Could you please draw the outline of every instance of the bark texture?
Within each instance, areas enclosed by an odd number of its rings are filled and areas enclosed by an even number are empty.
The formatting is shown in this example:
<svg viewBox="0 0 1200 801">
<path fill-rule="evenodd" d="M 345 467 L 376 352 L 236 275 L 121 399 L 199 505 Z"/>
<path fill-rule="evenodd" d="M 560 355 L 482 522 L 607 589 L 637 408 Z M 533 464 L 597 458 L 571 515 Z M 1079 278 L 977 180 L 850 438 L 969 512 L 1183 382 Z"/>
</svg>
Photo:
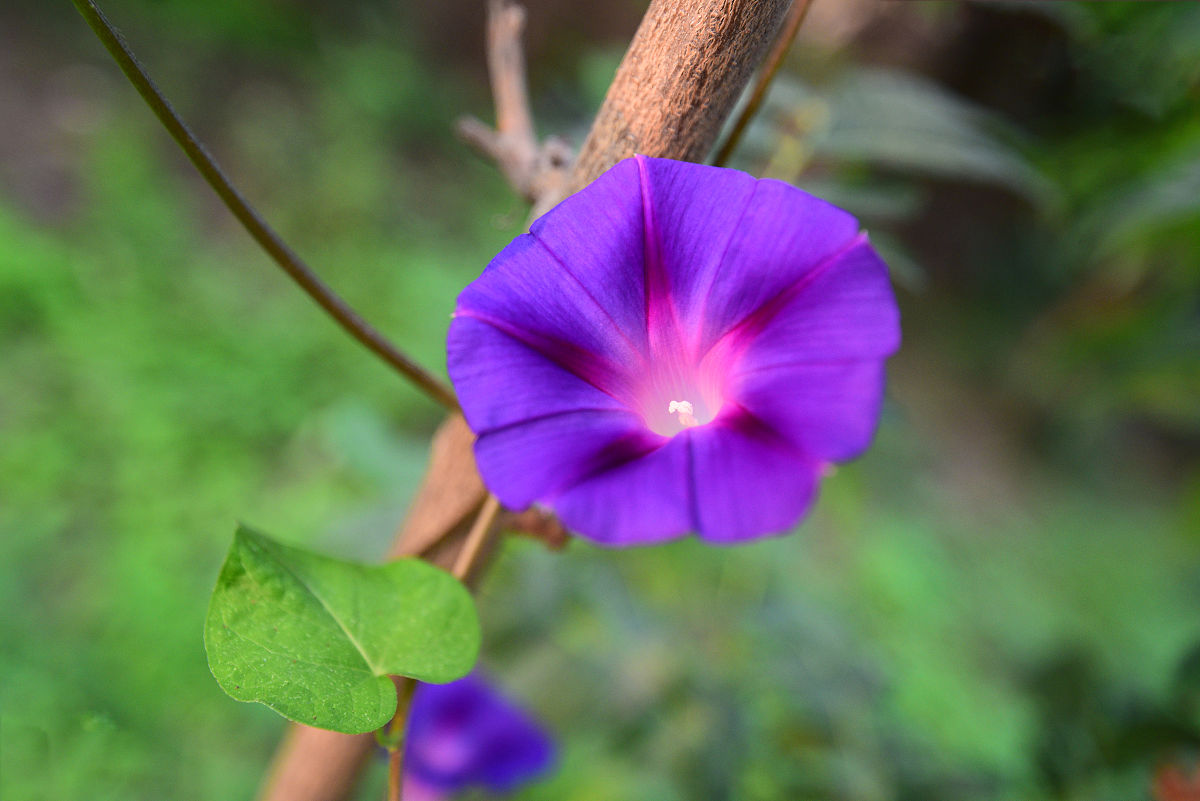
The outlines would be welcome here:
<svg viewBox="0 0 1200 801">
<path fill-rule="evenodd" d="M 569 191 L 578 191 L 615 163 L 636 153 L 689 161 L 703 161 L 713 147 L 721 126 L 774 39 L 790 2 L 782 0 L 653 0 L 620 66 L 575 164 Z"/>
</svg>

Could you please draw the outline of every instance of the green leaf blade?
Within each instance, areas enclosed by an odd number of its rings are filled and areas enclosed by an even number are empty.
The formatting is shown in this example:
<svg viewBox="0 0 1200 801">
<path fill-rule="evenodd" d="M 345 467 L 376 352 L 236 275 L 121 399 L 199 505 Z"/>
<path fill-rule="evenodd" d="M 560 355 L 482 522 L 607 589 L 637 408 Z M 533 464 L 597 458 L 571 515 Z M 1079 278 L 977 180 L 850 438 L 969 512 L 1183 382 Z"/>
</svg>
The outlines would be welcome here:
<svg viewBox="0 0 1200 801">
<path fill-rule="evenodd" d="M 389 675 L 402 675 L 436 683 L 448 682 L 467 674 L 477 659 L 480 635 L 474 603 L 466 589 L 450 575 L 420 560 L 401 560 L 378 566 L 341 561 L 281 544 L 243 526 L 237 532 L 211 600 L 204 634 L 210 667 L 221 688 L 238 700 L 260 702 L 296 722 L 356 734 L 379 728 L 395 713 L 397 695 Z"/>
</svg>

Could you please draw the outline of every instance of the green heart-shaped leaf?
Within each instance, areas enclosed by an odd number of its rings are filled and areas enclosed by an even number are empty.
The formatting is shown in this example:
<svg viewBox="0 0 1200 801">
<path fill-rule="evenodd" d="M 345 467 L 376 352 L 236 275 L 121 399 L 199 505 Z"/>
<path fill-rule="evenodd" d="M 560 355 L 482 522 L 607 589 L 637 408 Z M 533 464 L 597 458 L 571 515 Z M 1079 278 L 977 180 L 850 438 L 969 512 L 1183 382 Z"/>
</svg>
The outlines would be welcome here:
<svg viewBox="0 0 1200 801">
<path fill-rule="evenodd" d="M 376 566 L 353 563 L 282 545 L 244 526 L 238 529 L 210 602 L 205 629 L 205 645 L 211 670 L 221 687 L 236 700 L 261 702 L 293 721 L 346 733 L 368 732 L 384 725 L 396 711 L 397 697 L 390 675 L 402 675 L 433 683 L 445 683 L 464 676 L 474 665 L 480 645 L 480 629 L 473 599 L 460 582 L 442 570 L 420 560 L 404 559 Z"/>
</svg>

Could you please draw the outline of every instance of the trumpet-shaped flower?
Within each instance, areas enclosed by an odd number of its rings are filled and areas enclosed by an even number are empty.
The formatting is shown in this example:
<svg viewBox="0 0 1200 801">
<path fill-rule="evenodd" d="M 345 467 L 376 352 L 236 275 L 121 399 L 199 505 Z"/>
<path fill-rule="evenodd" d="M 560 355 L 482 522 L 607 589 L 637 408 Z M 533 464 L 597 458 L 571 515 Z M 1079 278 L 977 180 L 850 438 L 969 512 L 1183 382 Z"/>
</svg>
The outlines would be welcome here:
<svg viewBox="0 0 1200 801">
<path fill-rule="evenodd" d="M 475 674 L 459 680 L 445 685 L 420 684 L 416 690 L 410 711 L 405 745 L 403 797 L 408 801 L 440 801 L 472 787 L 483 787 L 494 794 L 506 793 L 545 772 L 555 759 L 554 743 L 540 725 Z"/>
<path fill-rule="evenodd" d="M 777 180 L 759 180 L 738 171 L 639 156 L 619 164 L 535 222 L 529 233 L 517 237 L 459 297 L 448 340 L 448 366 L 467 421 L 476 435 L 475 456 L 485 485 L 509 508 L 549 505 L 571 529 L 603 545 L 649 544 L 693 532 L 712 543 L 738 542 L 790 529 L 812 505 L 819 479 L 831 463 L 856 457 L 867 447 L 877 425 L 884 387 L 884 361 L 899 345 L 899 316 L 886 269 L 850 214 Z"/>
</svg>

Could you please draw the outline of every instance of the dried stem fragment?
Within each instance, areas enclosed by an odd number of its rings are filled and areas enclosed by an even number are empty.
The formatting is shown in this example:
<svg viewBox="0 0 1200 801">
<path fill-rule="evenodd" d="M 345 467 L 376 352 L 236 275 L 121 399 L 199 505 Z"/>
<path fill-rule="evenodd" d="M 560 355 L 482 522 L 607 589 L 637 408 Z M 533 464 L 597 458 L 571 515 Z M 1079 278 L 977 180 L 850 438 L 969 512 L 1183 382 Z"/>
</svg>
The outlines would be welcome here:
<svg viewBox="0 0 1200 801">
<path fill-rule="evenodd" d="M 525 17 L 525 9 L 510 0 L 489 0 L 487 46 L 489 70 L 496 109 L 496 130 L 492 129 L 475 117 L 465 116 L 456 123 L 459 136 L 497 164 L 516 193 L 535 206 L 535 217 L 542 206 L 541 199 L 548 196 L 560 197 L 573 156 L 565 141 L 552 136 L 539 145 L 529 105 L 524 54 L 521 41 Z"/>
</svg>

